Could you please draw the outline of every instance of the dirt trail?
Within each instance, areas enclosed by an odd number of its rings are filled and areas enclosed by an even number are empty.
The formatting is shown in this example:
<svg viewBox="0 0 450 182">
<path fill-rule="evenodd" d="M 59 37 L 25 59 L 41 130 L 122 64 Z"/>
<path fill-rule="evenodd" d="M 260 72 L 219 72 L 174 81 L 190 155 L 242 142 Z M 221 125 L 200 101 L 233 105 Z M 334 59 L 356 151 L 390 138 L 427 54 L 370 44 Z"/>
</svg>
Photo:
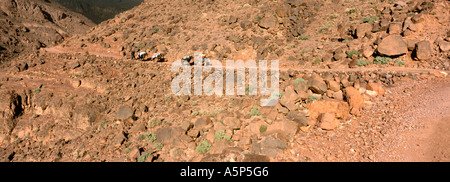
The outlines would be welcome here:
<svg viewBox="0 0 450 182">
<path fill-rule="evenodd" d="M 386 139 L 378 155 L 377 161 L 423 162 L 428 161 L 437 162 L 450 161 L 450 99 L 450 84 L 449 79 L 440 82 L 434 81 L 412 88 L 411 98 L 404 101 L 404 105 L 399 108 L 398 124 L 386 135 Z"/>
<path fill-rule="evenodd" d="M 401 71 L 409 73 L 427 73 L 431 71 L 432 71 L 436 70 L 434 69 L 412 68 L 398 67 L 374 68 L 368 68 L 364 67 L 356 68 L 341 68 L 337 70 L 335 69 L 313 68 L 304 68 L 292 67 L 292 65 L 284 65 L 280 64 L 279 72 L 280 71 L 284 72 L 287 71 L 295 71 L 318 72 L 364 72 L 366 71 L 371 72 L 375 71 L 384 72 Z M 82 53 L 87 51 L 65 50 L 58 47 L 52 47 L 43 49 L 46 52 L 55 54 L 74 53 Z M 110 58 L 121 59 L 124 57 L 117 55 L 116 55 L 109 53 L 104 53 L 92 51 L 89 51 L 89 54 L 98 56 L 99 57 Z M 167 64 L 172 64 L 173 60 L 168 61 L 170 62 L 164 62 Z"/>
</svg>

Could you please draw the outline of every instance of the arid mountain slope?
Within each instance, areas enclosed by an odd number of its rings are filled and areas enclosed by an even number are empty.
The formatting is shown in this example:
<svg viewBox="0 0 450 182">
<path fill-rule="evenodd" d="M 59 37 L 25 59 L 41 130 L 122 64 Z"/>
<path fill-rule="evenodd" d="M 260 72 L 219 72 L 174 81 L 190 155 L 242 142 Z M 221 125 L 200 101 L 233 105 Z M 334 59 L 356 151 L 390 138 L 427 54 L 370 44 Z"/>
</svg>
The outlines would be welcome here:
<svg viewBox="0 0 450 182">
<path fill-rule="evenodd" d="M 85 33 L 91 27 L 95 25 L 92 21 L 79 14 L 72 12 L 60 5 L 51 1 L 37 0 L 0 0 L 0 60 L 6 60 L 7 58 L 16 57 L 18 53 L 33 51 L 43 47 L 52 46 L 62 42 L 66 38 L 75 34 Z"/>
<path fill-rule="evenodd" d="M 57 2 L 71 10 L 78 13 L 82 14 L 96 23 L 100 23 L 108 19 L 113 18 L 117 14 L 124 11 L 128 10 L 138 5 L 144 1 L 142 0 L 54 0 Z"/>
<path fill-rule="evenodd" d="M 345 1 L 341 0 L 329 1 L 292 0 L 276 1 L 257 1 L 253 0 L 235 1 L 230 0 L 218 1 L 205 0 L 199 1 L 171 1 L 154 0 L 144 1 L 141 5 L 118 15 L 113 19 L 103 22 L 86 35 L 75 38 L 65 43 L 68 50 L 110 53 L 118 56 L 124 50 L 129 53 L 140 49 L 151 53 L 165 52 L 169 60 L 175 60 L 199 50 L 214 59 L 244 59 L 269 60 L 278 59 L 284 65 L 301 67 L 346 68 L 359 66 L 374 67 L 374 64 L 402 65 L 406 67 L 439 68 L 448 69 L 449 21 L 448 1 L 401 1 L 397 2 L 361 1 Z M 374 60 L 378 56 L 391 58 L 393 61 Z"/>
</svg>

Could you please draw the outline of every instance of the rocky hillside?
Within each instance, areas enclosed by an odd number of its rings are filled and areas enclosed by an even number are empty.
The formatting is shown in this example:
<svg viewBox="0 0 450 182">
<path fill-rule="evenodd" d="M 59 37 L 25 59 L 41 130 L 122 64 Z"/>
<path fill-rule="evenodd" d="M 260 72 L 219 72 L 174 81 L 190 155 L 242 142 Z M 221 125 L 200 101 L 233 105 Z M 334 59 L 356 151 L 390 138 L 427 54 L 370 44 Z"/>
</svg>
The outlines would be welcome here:
<svg viewBox="0 0 450 182">
<path fill-rule="evenodd" d="M 54 46 L 60 43 L 70 36 L 76 34 L 86 33 L 91 27 L 95 25 L 92 21 L 79 14 L 72 12 L 60 5 L 51 1 L 37 0 L 0 0 L 0 38 L 0 60 L 5 60 L 8 58 L 17 57 L 18 53 L 34 51 L 42 47 Z"/>
<path fill-rule="evenodd" d="M 391 128 L 397 128 L 403 111 L 413 107 L 420 110 L 421 104 L 415 100 L 414 90 L 446 88 L 449 84 L 449 2 L 441 0 L 422 1 L 360 1 L 344 0 L 322 1 L 294 0 L 278 1 L 258 0 L 236 1 L 228 0 L 168 1 L 148 0 L 138 6 L 96 26 L 87 33 L 73 36 L 59 45 L 30 54 L 21 54 L 17 59 L 1 69 L 0 80 L 0 161 L 136 161 L 140 162 L 181 161 L 376 161 L 376 152 L 391 146 L 385 135 L 400 136 Z M 275 107 L 260 107 L 261 96 L 237 96 L 175 95 L 171 89 L 171 82 L 178 73 L 171 72 L 171 62 L 195 51 L 202 51 L 212 58 L 222 59 L 280 59 L 280 101 Z M 130 52 L 137 49 L 167 53 L 168 62 L 138 61 L 121 56 L 119 52 Z M 425 108 L 434 111 L 444 116 L 446 107 Z M 446 95 L 438 95 L 439 100 L 447 99 Z M 203 78 L 211 73 L 203 73 Z"/>
<path fill-rule="evenodd" d="M 240 1 L 227 0 L 223 1 L 163 1 L 146 1 L 139 6 L 99 25 L 86 35 L 67 42 L 69 49 L 80 49 L 81 44 L 91 51 L 108 52 L 118 55 L 123 50 L 128 52 L 139 49 L 151 52 L 167 52 L 169 60 L 176 60 L 195 51 L 205 52 L 210 58 L 221 59 L 279 59 L 286 65 L 302 67 L 345 68 L 362 66 L 373 67 L 383 64 L 394 66 L 440 68 L 448 69 L 449 22 L 448 1 L 401 1 L 395 2 L 381 1 L 344 1 L 340 0 L 330 1 L 289 0 L 279 1 L 256 1 L 252 0 Z M 196 9 L 197 13 L 192 13 L 192 9 Z"/>
<path fill-rule="evenodd" d="M 54 0 L 64 6 L 73 11 L 81 14 L 98 24 L 108 19 L 113 18 L 117 14 L 124 11 L 128 10 L 138 5 L 144 1 L 142 0 Z"/>
</svg>

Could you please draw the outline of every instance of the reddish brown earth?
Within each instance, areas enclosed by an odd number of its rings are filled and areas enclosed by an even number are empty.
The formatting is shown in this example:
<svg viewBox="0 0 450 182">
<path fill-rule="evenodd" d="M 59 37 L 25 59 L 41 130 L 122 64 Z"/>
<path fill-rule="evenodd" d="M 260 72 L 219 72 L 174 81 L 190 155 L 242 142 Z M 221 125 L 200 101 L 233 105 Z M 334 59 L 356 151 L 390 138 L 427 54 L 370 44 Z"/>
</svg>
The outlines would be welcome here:
<svg viewBox="0 0 450 182">
<path fill-rule="evenodd" d="M 143 161 L 149 162 L 192 161 L 290 161 L 298 162 L 321 161 L 449 161 L 449 98 L 450 89 L 448 44 L 450 40 L 448 1 L 407 1 L 403 2 L 355 1 L 206 1 L 195 3 L 184 1 L 148 1 L 96 26 L 86 33 L 65 38 L 62 44 L 29 53 L 21 53 L 0 66 L 0 160 L 5 161 Z M 170 89 L 172 79 L 179 74 L 170 72 L 172 62 L 195 51 L 203 51 L 212 59 L 280 59 L 280 102 L 274 107 L 259 106 L 261 96 L 177 96 Z M 129 59 L 129 53 L 137 48 L 152 53 L 165 52 L 168 62 L 145 62 Z M 202 13 L 190 13 L 193 7 Z M 120 54 L 123 49 L 128 55 L 124 58 Z M 368 65 L 358 64 L 365 60 Z M 366 23 L 367 18 L 375 18 Z"/>
<path fill-rule="evenodd" d="M 41 48 L 54 46 L 59 44 L 69 37 L 78 34 L 86 33 L 89 29 L 95 25 L 92 21 L 77 13 L 72 12 L 60 5 L 52 1 L 36 0 L 0 0 L 0 7 L 0 63 L 7 60 L 17 57 L 20 53 L 29 54 Z"/>
<path fill-rule="evenodd" d="M 385 137 L 388 142 L 383 142 L 381 149 L 377 155 L 376 161 L 399 161 L 403 162 L 407 161 L 422 162 L 428 161 L 441 162 L 450 160 L 449 143 L 450 136 L 449 132 L 450 124 L 450 114 L 449 116 L 450 103 L 448 99 L 450 95 L 450 86 L 448 80 L 443 80 L 423 81 L 418 84 L 408 84 L 402 87 L 404 96 L 399 98 L 400 102 L 399 108 L 393 119 L 394 123 L 392 128 L 387 133 Z"/>
</svg>

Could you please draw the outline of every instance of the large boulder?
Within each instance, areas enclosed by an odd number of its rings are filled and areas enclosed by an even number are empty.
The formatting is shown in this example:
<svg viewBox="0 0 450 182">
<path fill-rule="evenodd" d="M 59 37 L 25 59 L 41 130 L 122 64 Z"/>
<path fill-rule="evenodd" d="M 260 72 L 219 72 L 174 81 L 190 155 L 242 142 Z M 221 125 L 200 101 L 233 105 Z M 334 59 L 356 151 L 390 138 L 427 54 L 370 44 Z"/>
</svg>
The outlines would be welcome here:
<svg viewBox="0 0 450 182">
<path fill-rule="evenodd" d="M 308 81 L 309 89 L 315 93 L 320 94 L 322 94 L 326 92 L 328 88 L 327 84 L 325 82 L 320 76 L 316 75 L 314 76 L 312 76 L 310 80 Z"/>
<path fill-rule="evenodd" d="M 429 41 L 421 41 L 417 43 L 416 44 L 414 54 L 417 59 L 423 61 L 431 58 L 432 55 L 432 51 L 431 46 Z"/>
<path fill-rule="evenodd" d="M 116 118 L 119 119 L 124 120 L 132 118 L 134 114 L 134 110 L 131 107 L 127 106 L 120 106 L 116 114 Z"/>
<path fill-rule="evenodd" d="M 285 107 L 291 111 L 293 111 L 297 109 L 298 108 L 297 105 L 295 105 L 296 100 L 299 98 L 295 91 L 294 90 L 292 86 L 289 86 L 285 88 L 285 92 L 283 96 L 282 96 L 280 100 L 280 104 Z"/>
<path fill-rule="evenodd" d="M 407 45 L 403 39 L 400 35 L 390 35 L 381 40 L 381 41 L 378 46 L 377 50 L 379 54 L 386 56 L 399 56 L 407 53 L 408 51 Z"/>
<path fill-rule="evenodd" d="M 332 130 L 338 127 L 340 123 L 337 119 L 336 121 L 335 114 L 333 113 L 324 113 L 320 115 L 319 118 L 320 125 L 318 126 L 322 129 L 327 130 Z"/>
<path fill-rule="evenodd" d="M 344 89 L 345 95 L 345 96 L 350 106 L 350 113 L 354 115 L 359 116 L 360 114 L 360 109 L 362 108 L 363 102 L 363 98 L 359 91 L 356 88 L 352 87 L 348 87 Z"/>
<path fill-rule="evenodd" d="M 381 96 L 385 94 L 385 90 L 382 85 L 378 83 L 371 82 L 367 84 L 366 87 L 367 90 L 374 91 L 378 94 L 376 95 L 380 95 Z"/>
<path fill-rule="evenodd" d="M 357 25 L 357 26 L 355 30 L 355 34 L 357 38 L 362 38 L 364 37 L 366 33 L 371 32 L 372 28 L 372 24 L 368 23 L 364 23 Z"/>
<path fill-rule="evenodd" d="M 266 29 L 275 28 L 277 24 L 277 19 L 273 16 L 267 16 L 265 17 L 260 20 L 258 25 L 262 28 Z"/>
<path fill-rule="evenodd" d="M 21 96 L 19 95 L 14 91 L 8 91 L 0 94 L 1 95 L 0 100 L 0 132 L 9 132 L 13 130 L 16 125 L 15 117 L 16 119 L 23 111 L 22 105 Z"/>
<path fill-rule="evenodd" d="M 292 112 L 289 112 L 286 116 L 287 119 L 295 122 L 298 123 L 299 126 L 304 126 L 308 125 L 308 121 L 306 115 L 302 112 L 294 111 L 290 111 Z"/>
<path fill-rule="evenodd" d="M 344 120 L 349 118 L 349 113 L 350 109 L 348 103 L 344 101 L 340 100 L 332 99 L 325 99 L 323 100 L 314 101 L 309 103 L 308 103 L 306 107 L 308 108 L 309 114 L 309 118 L 311 118 L 313 123 L 309 123 L 311 126 L 311 124 L 315 124 L 320 115 L 324 113 L 334 113 L 335 117 L 335 118 Z"/>
</svg>

